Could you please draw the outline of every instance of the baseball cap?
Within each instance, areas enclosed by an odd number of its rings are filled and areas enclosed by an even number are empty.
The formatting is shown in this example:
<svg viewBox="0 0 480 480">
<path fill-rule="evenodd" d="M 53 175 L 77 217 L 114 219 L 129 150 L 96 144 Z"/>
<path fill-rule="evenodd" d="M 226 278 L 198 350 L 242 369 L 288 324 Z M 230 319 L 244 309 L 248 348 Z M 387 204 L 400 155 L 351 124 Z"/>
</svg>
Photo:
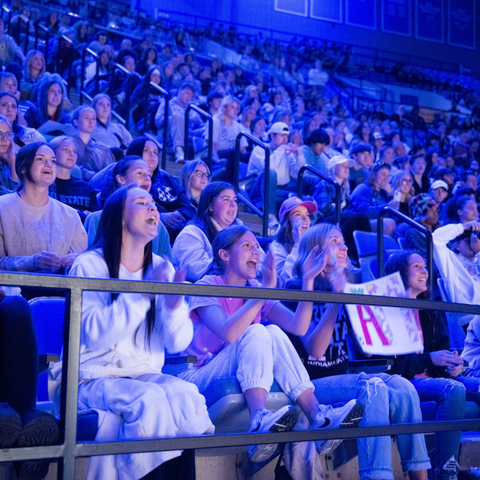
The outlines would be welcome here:
<svg viewBox="0 0 480 480">
<path fill-rule="evenodd" d="M 330 170 L 336 166 L 342 164 L 346 162 L 348 162 L 350 168 L 354 165 L 354 161 L 342 155 L 335 155 L 334 157 L 330 158 L 327 164 L 327 170 Z"/>
<path fill-rule="evenodd" d="M 289 134 L 290 132 L 289 126 L 286 123 L 282 122 L 277 122 L 273 124 L 268 132 L 268 136 L 269 135 L 273 133 L 276 134 L 280 133 Z"/>
<path fill-rule="evenodd" d="M 449 188 L 447 183 L 445 181 L 441 180 L 435 180 L 432 184 L 430 188 L 436 190 L 434 189 L 440 188 L 444 188 L 448 193 Z"/>
<path fill-rule="evenodd" d="M 303 201 L 297 197 L 291 197 L 287 199 L 282 203 L 279 213 L 280 223 L 284 219 L 285 215 L 290 211 L 299 206 L 303 206 L 307 209 L 309 214 L 313 214 L 313 213 L 317 212 L 317 206 L 314 202 L 310 201 Z"/>
<path fill-rule="evenodd" d="M 383 135 L 379 132 L 375 132 L 374 131 L 373 136 L 375 140 L 383 139 Z"/>
</svg>

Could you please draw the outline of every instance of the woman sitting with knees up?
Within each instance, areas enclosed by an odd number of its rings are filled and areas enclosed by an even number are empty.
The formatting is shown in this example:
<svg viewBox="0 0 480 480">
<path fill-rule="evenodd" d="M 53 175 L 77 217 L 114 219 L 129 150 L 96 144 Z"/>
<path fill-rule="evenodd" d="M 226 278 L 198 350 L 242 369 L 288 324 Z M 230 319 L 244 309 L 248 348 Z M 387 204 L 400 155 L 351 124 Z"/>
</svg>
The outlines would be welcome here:
<svg viewBox="0 0 480 480">
<path fill-rule="evenodd" d="M 195 366 L 179 374 L 180 378 L 196 383 L 201 393 L 207 390 L 215 378 L 235 375 L 245 396 L 251 418 L 250 432 L 287 431 L 293 429 L 299 413 L 292 405 L 273 412 L 266 409 L 266 398 L 274 379 L 279 383 L 280 387 L 300 408 L 306 416 L 312 429 L 343 427 L 357 425 L 362 416 L 364 406 L 354 400 L 338 410 L 320 405 L 314 397 L 314 389 L 305 369 L 288 338 L 279 327 L 299 336 L 306 332 L 312 313 L 312 303 L 301 302 L 295 314 L 277 301 L 235 298 L 192 297 L 190 305 L 191 316 L 194 321 L 194 335 L 192 343 L 183 353 L 187 355 L 196 355 L 198 360 Z M 212 273 L 196 283 L 202 285 L 219 285 L 276 288 L 277 283 L 273 251 L 267 254 L 262 271 L 263 283 L 259 284 L 255 279 L 260 261 L 260 247 L 254 234 L 241 224 L 221 230 L 215 237 L 212 247 L 213 252 Z M 304 279 L 303 290 L 312 290 L 314 279 L 322 265 L 315 249 L 305 261 L 303 268 Z M 276 445 L 251 445 L 249 449 L 250 459 L 255 462 L 268 460 L 276 449 Z M 271 322 L 267 327 L 262 324 L 261 320 Z"/>
<path fill-rule="evenodd" d="M 311 216 L 317 212 L 317 206 L 314 202 L 301 200 L 297 197 L 290 197 L 282 203 L 279 214 L 280 224 L 280 228 L 276 235 L 274 240 L 270 245 L 270 249 L 274 253 L 277 276 L 277 286 L 282 289 L 284 285 L 292 276 L 293 267 L 298 257 L 298 246 L 303 235 L 311 225 Z"/>
<path fill-rule="evenodd" d="M 24 145 L 35 142 L 45 142 L 45 138 L 36 129 L 19 124 L 20 111 L 18 107 L 18 101 L 11 93 L 5 92 L 0 92 L 0 114 L 6 117 L 12 126 L 12 130 L 14 134 L 14 143 L 13 148 L 16 153 Z"/>
<path fill-rule="evenodd" d="M 10 121 L 2 115 L 0 115 L 0 188 L 0 194 L 4 194 L 17 189 L 19 180 L 15 167 L 16 154 L 13 147 L 14 133 L 13 133 Z"/>
<path fill-rule="evenodd" d="M 201 194 L 207 185 L 210 183 L 211 177 L 210 171 L 206 163 L 201 160 L 193 160 L 185 163 L 181 170 L 180 179 L 182 185 L 185 190 L 186 194 L 195 210 L 197 211 Z"/>
<path fill-rule="evenodd" d="M 385 206 L 389 206 L 395 209 L 399 209 L 399 201 L 394 199 L 386 192 L 389 187 L 389 178 L 391 167 L 387 164 L 376 164 L 372 169 L 368 178 L 368 182 L 358 185 L 353 192 L 351 198 L 353 212 L 365 214 L 369 219 L 373 231 L 377 231 L 377 218 L 378 214 Z M 388 218 L 384 218 L 384 235 L 394 236 L 396 225 L 395 220 Z"/>
<path fill-rule="evenodd" d="M 105 203 L 114 192 L 123 186 L 135 183 L 140 188 L 147 192 L 150 192 L 152 182 L 151 179 L 151 170 L 147 163 L 139 156 L 132 155 L 128 155 L 115 164 L 111 172 L 111 180 L 101 193 Z M 152 240 L 153 251 L 156 255 L 165 256 L 171 260 L 170 238 L 167 231 L 161 220 L 157 225 L 157 231 L 158 235 Z M 97 211 L 88 216 L 85 225 L 88 235 L 88 242 L 90 246 L 95 242 L 102 211 Z"/>
<path fill-rule="evenodd" d="M 191 340 L 193 333 L 192 323 L 188 317 L 188 306 L 182 297 L 131 293 L 84 292 L 82 308 L 78 409 L 82 411 L 96 410 L 100 415 L 97 441 L 122 441 L 197 435 L 214 432 L 203 398 L 193 384 L 162 373 L 165 352 L 176 353 L 186 348 Z M 160 219 L 154 201 L 148 192 L 134 184 L 130 184 L 114 192 L 106 204 L 100 221 L 95 244 L 75 261 L 70 276 L 138 281 L 180 282 L 184 280 L 184 272 L 174 272 L 172 265 L 152 252 L 152 241 L 157 235 Z M 180 455 L 181 451 L 171 451 L 91 457 L 86 478 L 122 478 L 140 479 L 163 463 Z M 62 374 L 60 361 L 53 370 L 59 394 Z"/>
<path fill-rule="evenodd" d="M 72 169 L 76 166 L 77 160 L 77 155 L 76 144 L 72 138 L 65 136 L 60 136 L 52 139 L 49 145 L 55 152 L 56 160 L 57 173 L 55 181 L 49 188 L 49 195 L 53 198 L 76 209 L 84 223 L 88 213 L 99 210 L 96 192 L 88 182 L 72 176 Z"/>
<path fill-rule="evenodd" d="M 320 403 L 331 404 L 343 403 L 354 397 L 365 405 L 365 414 L 361 425 L 370 426 L 422 422 L 418 393 L 406 379 L 386 374 L 350 374 L 348 368 L 348 352 L 347 341 L 349 326 L 343 304 L 326 304 L 318 302 L 314 304 L 311 318 L 304 334 L 289 335 L 315 387 L 315 396 Z M 340 293 L 344 291 L 349 264 L 348 251 L 342 233 L 334 224 L 320 223 L 307 230 L 300 243 L 298 259 L 294 267 L 294 278 L 286 283 L 285 288 L 295 290 L 304 289 L 306 271 L 305 266 L 314 251 L 319 265 L 313 283 L 314 291 Z M 358 438 L 360 479 L 393 479 L 391 441 L 389 437 Z M 427 480 L 427 470 L 430 464 L 423 434 L 409 435 L 396 436 L 403 470 L 408 471 L 411 479 Z M 298 312 L 300 305 L 293 302 L 284 302 L 290 309 Z M 331 440 L 329 446 L 334 447 Z"/>
<path fill-rule="evenodd" d="M 196 215 L 193 219 L 180 233 L 173 244 L 172 253 L 174 264 L 178 267 L 186 269 L 187 280 L 194 282 L 202 278 L 205 274 L 213 259 L 212 243 L 218 232 L 233 225 L 241 223 L 237 218 L 238 208 L 236 192 L 231 184 L 224 182 L 212 182 L 202 191 Z"/>
<path fill-rule="evenodd" d="M 456 352 L 451 352 L 448 328 L 444 316 L 439 312 L 432 310 L 414 310 L 421 328 L 424 347 L 423 353 L 395 356 L 393 365 L 389 374 L 402 376 L 410 380 L 417 391 L 421 402 L 435 401 L 438 406 L 435 421 L 459 420 L 464 418 L 466 400 L 480 403 L 480 380 L 463 376 L 463 358 Z M 429 275 L 424 257 L 412 250 L 404 250 L 390 256 L 385 266 L 385 274 L 388 275 L 398 271 L 401 276 L 409 298 L 429 299 L 427 280 Z M 458 461 L 461 431 L 435 432 L 436 444 L 435 454 L 436 458 L 435 479 L 455 478 L 459 470 Z"/>
<path fill-rule="evenodd" d="M 340 185 L 341 193 L 341 209 L 340 226 L 347 245 L 351 253 L 352 259 L 357 260 L 357 255 L 355 243 L 353 237 L 353 231 L 357 230 L 371 232 L 371 227 L 368 217 L 362 213 L 352 213 L 349 209 L 351 201 L 350 198 L 350 184 L 349 180 L 350 168 L 354 162 L 342 155 L 336 155 L 328 160 L 327 167 L 328 176 Z M 322 179 L 314 190 L 314 198 L 319 208 L 317 217 L 319 221 L 337 224 L 337 219 L 335 215 L 336 209 L 336 191 L 334 185 Z"/>
<path fill-rule="evenodd" d="M 56 176 L 56 159 L 54 151 L 46 144 L 37 142 L 24 146 L 16 156 L 15 169 L 20 182 L 17 192 L 0 197 L 0 270 L 31 272 L 44 270 L 58 272 L 71 266 L 77 256 L 87 248 L 87 235 L 75 210 L 49 197 L 49 187 L 54 183 Z"/>
<path fill-rule="evenodd" d="M 111 100 L 109 96 L 105 94 L 98 94 L 93 99 L 92 106 L 96 114 L 96 127 L 92 134 L 93 140 L 100 142 L 111 148 L 120 148 L 125 151 L 126 151 L 133 139 L 130 133 L 122 124 L 113 122 L 112 119 L 112 109 Z"/>
</svg>

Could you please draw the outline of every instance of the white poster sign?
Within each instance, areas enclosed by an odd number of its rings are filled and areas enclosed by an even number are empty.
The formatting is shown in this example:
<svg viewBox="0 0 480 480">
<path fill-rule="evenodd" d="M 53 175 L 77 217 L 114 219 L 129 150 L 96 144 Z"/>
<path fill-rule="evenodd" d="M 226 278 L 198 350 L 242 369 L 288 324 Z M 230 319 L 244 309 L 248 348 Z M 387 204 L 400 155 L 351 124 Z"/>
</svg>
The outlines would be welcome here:
<svg viewBox="0 0 480 480">
<path fill-rule="evenodd" d="M 395 355 L 423 352 L 423 339 L 418 316 L 412 309 L 406 309 L 368 305 L 368 298 L 364 305 L 346 305 L 346 309 L 349 316 L 354 333 L 359 344 L 366 354 Z M 345 293 L 396 297 L 398 298 L 405 297 L 405 289 L 400 274 L 397 272 L 388 276 L 362 284 L 346 284 Z"/>
</svg>

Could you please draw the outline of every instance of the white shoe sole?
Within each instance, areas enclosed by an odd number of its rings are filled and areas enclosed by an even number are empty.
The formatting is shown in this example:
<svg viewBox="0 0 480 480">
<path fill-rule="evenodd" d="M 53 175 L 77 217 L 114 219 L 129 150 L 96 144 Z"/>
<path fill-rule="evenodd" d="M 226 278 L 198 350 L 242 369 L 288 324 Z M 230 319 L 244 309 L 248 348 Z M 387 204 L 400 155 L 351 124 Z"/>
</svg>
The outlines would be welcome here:
<svg viewBox="0 0 480 480">
<path fill-rule="evenodd" d="M 299 413 L 297 409 L 291 406 L 285 406 L 277 412 L 282 415 L 278 418 L 272 418 L 272 421 L 263 426 L 269 432 L 279 432 L 292 431 L 297 423 Z M 249 448 L 249 457 L 252 462 L 265 462 L 271 459 L 277 448 L 278 444 L 261 444 L 259 445 L 251 445 Z"/>
</svg>

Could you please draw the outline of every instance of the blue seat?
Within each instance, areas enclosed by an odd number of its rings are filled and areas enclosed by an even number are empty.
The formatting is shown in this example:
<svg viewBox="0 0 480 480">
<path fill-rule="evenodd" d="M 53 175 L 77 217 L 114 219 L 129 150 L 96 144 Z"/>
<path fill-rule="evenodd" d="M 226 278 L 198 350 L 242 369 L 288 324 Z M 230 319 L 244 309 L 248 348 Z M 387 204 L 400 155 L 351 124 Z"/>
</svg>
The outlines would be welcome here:
<svg viewBox="0 0 480 480">
<path fill-rule="evenodd" d="M 29 301 L 31 311 L 36 335 L 39 354 L 54 354 L 60 356 L 63 344 L 63 333 L 65 313 L 65 298 L 55 297 L 37 297 Z M 95 412 L 78 416 L 77 429 L 77 441 L 94 441 L 98 427 L 98 416 Z M 53 403 L 51 407 L 48 407 L 48 372 L 40 373 L 37 390 L 37 398 L 41 403 L 40 409 L 54 412 Z"/>
<path fill-rule="evenodd" d="M 377 255 L 377 233 L 366 232 L 362 231 L 354 231 L 353 235 L 357 251 L 359 257 L 364 257 L 372 255 Z M 383 235 L 384 247 L 384 253 L 386 252 L 397 251 L 401 249 L 395 240 L 391 236 Z"/>
</svg>

